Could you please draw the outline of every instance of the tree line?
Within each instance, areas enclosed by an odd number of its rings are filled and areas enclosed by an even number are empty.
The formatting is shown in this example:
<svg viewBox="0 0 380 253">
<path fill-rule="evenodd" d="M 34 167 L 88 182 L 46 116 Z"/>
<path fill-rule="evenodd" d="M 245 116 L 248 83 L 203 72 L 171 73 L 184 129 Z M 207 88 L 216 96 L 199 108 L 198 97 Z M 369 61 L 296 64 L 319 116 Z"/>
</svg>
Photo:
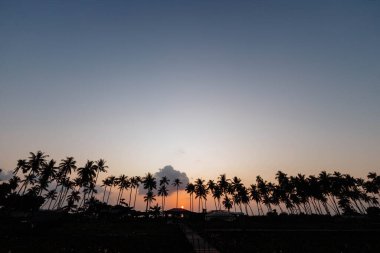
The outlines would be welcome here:
<svg viewBox="0 0 380 253">
<path fill-rule="evenodd" d="M 380 176 L 373 172 L 369 173 L 365 179 L 338 172 L 330 173 L 323 171 L 316 176 L 299 174 L 295 176 L 289 176 L 281 171 L 277 171 L 274 183 L 268 182 L 258 175 L 252 184 L 245 186 L 240 178 L 236 177 L 229 178 L 224 174 L 218 176 L 216 180 L 206 180 L 199 178 L 185 186 L 185 190 L 189 197 L 189 203 L 190 211 L 202 212 L 207 209 L 207 200 L 212 199 L 213 203 L 210 209 L 240 212 L 249 215 L 264 215 L 268 213 L 282 213 L 293 214 L 342 215 L 365 214 L 369 208 L 379 208 L 380 186 Z M 178 196 L 179 188 L 182 183 L 179 179 L 174 179 L 172 183 L 166 176 L 158 179 L 148 172 L 144 177 L 136 176 L 129 177 L 125 175 L 105 177 L 102 181 L 98 183 L 99 173 L 107 173 L 108 166 L 103 158 L 93 162 L 89 160 L 82 166 L 77 166 L 76 160 L 72 157 L 67 157 L 58 163 L 43 152 L 37 151 L 36 153 L 30 152 L 28 159 L 21 159 L 17 161 L 17 165 L 13 172 L 13 177 L 6 182 L 0 183 L 0 208 L 6 210 L 17 210 L 32 211 L 40 209 L 57 210 L 63 210 L 69 212 L 78 212 L 87 210 L 90 204 L 96 202 L 111 206 L 110 196 L 114 192 L 117 196 L 113 205 L 122 205 L 134 210 L 140 185 L 145 189 L 144 202 L 146 202 L 145 211 L 151 210 L 157 213 L 165 210 L 166 199 L 169 194 L 168 185 L 171 184 L 176 187 L 176 205 L 178 209 Z M 97 185 L 104 188 L 102 194 L 97 194 Z M 198 202 L 197 209 L 193 201 Z M 156 201 L 161 203 L 153 205 Z M 160 202 L 155 198 L 160 197 Z"/>
</svg>

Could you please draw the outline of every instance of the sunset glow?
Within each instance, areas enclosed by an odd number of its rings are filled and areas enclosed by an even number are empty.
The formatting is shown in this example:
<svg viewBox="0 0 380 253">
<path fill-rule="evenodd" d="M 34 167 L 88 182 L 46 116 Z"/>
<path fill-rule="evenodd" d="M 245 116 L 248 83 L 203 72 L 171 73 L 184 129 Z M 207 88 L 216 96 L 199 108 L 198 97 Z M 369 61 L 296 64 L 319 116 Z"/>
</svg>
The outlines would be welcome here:
<svg viewBox="0 0 380 253">
<path fill-rule="evenodd" d="M 14 170 L 18 159 L 26 159 L 30 152 L 41 150 L 57 161 L 73 155 L 80 167 L 88 160 L 95 161 L 101 158 L 106 159 L 108 174 L 99 174 L 99 181 L 110 175 L 144 176 L 147 172 L 154 173 L 168 165 L 186 174 L 191 183 L 199 177 L 205 180 L 214 179 L 225 172 L 228 177 L 238 176 L 247 185 L 253 183 L 257 175 L 273 182 L 276 171 L 281 170 L 291 175 L 303 174 L 314 175 L 323 170 L 344 172 L 362 178 L 368 171 L 380 171 L 380 70 L 379 1 L 290 1 L 153 1 L 149 4 L 132 1 L 98 2 L 91 4 L 79 1 L 46 3 L 39 1 L 26 1 L 21 5 L 12 2 L 0 4 L 0 18 L 2 37 L 0 44 L 0 168 L 5 172 Z M 189 196 L 180 189 L 179 204 L 189 209 Z M 175 208 L 176 191 L 170 190 L 166 208 Z M 137 197 L 139 209 L 144 209 L 143 193 Z M 117 195 L 110 198 L 116 201 Z"/>
</svg>

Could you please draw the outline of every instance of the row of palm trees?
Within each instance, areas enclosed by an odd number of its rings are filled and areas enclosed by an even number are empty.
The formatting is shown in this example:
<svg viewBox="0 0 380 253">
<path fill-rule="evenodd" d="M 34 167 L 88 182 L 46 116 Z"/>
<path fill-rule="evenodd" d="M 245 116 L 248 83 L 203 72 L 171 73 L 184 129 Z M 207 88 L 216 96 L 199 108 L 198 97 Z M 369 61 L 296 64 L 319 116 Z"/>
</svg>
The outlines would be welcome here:
<svg viewBox="0 0 380 253">
<path fill-rule="evenodd" d="M 9 195 L 32 196 L 43 198 L 42 208 L 49 209 L 59 209 L 64 208 L 71 210 L 80 208 L 85 209 L 88 202 L 97 198 L 97 185 L 100 172 L 105 172 L 108 167 L 104 158 L 97 161 L 87 161 L 83 167 L 77 167 L 74 157 L 67 157 L 58 164 L 54 159 L 47 160 L 49 156 L 39 150 L 37 153 L 30 152 L 30 157 L 27 159 L 22 159 L 18 160 L 17 165 L 13 172 L 13 176 L 8 183 L 2 184 L 7 186 Z M 101 187 L 104 187 L 102 198 L 102 202 L 108 205 L 112 191 L 116 187 L 118 191 L 115 205 L 124 205 L 132 207 L 132 199 L 134 194 L 133 207 L 135 207 L 138 193 L 138 187 L 142 184 L 143 188 L 147 190 L 144 200 L 146 203 L 146 211 L 155 199 L 154 191 L 157 187 L 157 181 L 150 172 L 144 177 L 135 176 L 130 178 L 123 174 L 118 177 L 112 176 L 106 177 L 102 182 Z M 165 199 L 169 195 L 168 186 L 170 181 L 167 177 L 163 177 L 159 183 L 158 195 L 162 197 L 162 210 L 165 206 Z M 177 207 L 178 205 L 178 186 L 183 183 L 179 179 L 175 179 L 173 185 L 177 187 Z M 127 202 L 124 197 L 125 193 L 129 190 L 129 198 Z"/>
<path fill-rule="evenodd" d="M 368 207 L 379 207 L 378 197 L 380 196 L 380 177 L 375 173 L 369 173 L 366 180 L 337 172 L 330 174 L 323 170 L 317 177 L 312 175 L 308 177 L 304 175 L 290 176 L 280 171 L 276 173 L 276 183 L 268 182 L 259 176 L 256 177 L 256 182 L 247 187 L 242 182 L 240 178 L 236 177 L 228 179 L 225 174 L 220 175 L 216 182 L 210 179 L 206 184 L 204 179 L 196 179 L 194 183 L 189 183 L 186 187 L 186 191 L 190 196 L 190 207 L 193 211 L 194 202 L 193 197 L 198 200 L 198 212 L 205 207 L 206 210 L 207 198 L 210 194 L 214 200 L 215 209 L 220 210 L 223 208 L 229 210 L 233 208 L 252 215 L 256 214 L 252 208 L 251 203 L 256 204 L 257 215 L 264 215 L 266 210 L 267 213 L 277 212 L 277 207 L 281 213 L 296 214 L 306 214 L 331 215 L 352 214 L 356 213 L 365 214 Z"/>
<path fill-rule="evenodd" d="M 257 175 L 255 182 L 247 187 L 243 184 L 241 179 L 236 176 L 230 179 L 224 174 L 220 175 L 216 181 L 199 178 L 185 186 L 185 191 L 189 194 L 190 210 L 195 211 L 194 199 L 197 200 L 198 212 L 207 209 L 207 199 L 212 197 L 215 210 L 232 210 L 244 212 L 248 215 L 261 215 L 278 211 L 293 214 L 303 214 L 335 215 L 359 213 L 363 215 L 368 207 L 379 207 L 380 177 L 375 173 L 369 173 L 366 180 L 337 172 L 331 174 L 323 171 L 317 176 L 307 176 L 300 174 L 291 177 L 279 170 L 276 174 L 276 183 L 268 182 Z M 74 157 L 67 157 L 58 164 L 55 160 L 49 158 L 45 153 L 39 151 L 35 153 L 31 152 L 29 158 L 18 160 L 13 177 L 6 183 L 0 184 L 0 207 L 13 202 L 6 199 L 12 199 L 16 196 L 35 196 L 41 199 L 42 208 L 47 209 L 85 210 L 91 200 L 100 201 L 108 205 L 113 192 L 117 194 L 115 205 L 123 205 L 133 208 L 135 207 L 139 187 L 142 186 L 145 191 L 144 199 L 146 203 L 145 212 L 151 208 L 155 210 L 165 210 L 166 200 L 169 194 L 168 185 L 172 184 L 176 189 L 176 207 L 178 208 L 178 196 L 180 187 L 182 183 L 178 178 L 171 181 L 165 176 L 157 180 L 150 172 L 143 177 L 136 176 L 130 177 L 123 174 L 118 177 L 109 176 L 102 180 L 103 194 L 97 194 L 99 174 L 106 173 L 108 167 L 105 160 L 87 161 L 83 167 L 77 167 Z M 161 199 L 161 206 L 157 204 L 152 208 L 152 204 L 156 201 L 156 193 Z"/>
</svg>

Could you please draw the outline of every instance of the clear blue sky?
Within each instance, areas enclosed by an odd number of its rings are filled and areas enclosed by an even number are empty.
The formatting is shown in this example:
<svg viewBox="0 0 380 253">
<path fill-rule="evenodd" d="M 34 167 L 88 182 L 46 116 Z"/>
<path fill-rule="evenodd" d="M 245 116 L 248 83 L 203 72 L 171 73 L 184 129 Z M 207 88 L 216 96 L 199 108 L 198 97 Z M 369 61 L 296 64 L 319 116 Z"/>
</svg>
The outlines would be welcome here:
<svg viewBox="0 0 380 253">
<path fill-rule="evenodd" d="M 314 174 L 323 169 L 330 171 L 337 170 L 363 176 L 369 171 L 380 172 L 380 0 L 358 0 L 324 1 L 304 0 L 202 1 L 0 1 L 0 169 L 14 169 L 17 159 L 27 157 L 29 151 L 42 150 L 58 160 L 68 155 L 75 156 L 80 164 L 89 159 L 107 159 L 112 174 L 143 175 L 168 165 L 187 173 L 191 177 L 215 178 L 222 173 L 240 176 L 244 182 L 252 182 L 257 173 L 270 179 L 279 168 L 291 174 L 299 173 Z"/>
</svg>

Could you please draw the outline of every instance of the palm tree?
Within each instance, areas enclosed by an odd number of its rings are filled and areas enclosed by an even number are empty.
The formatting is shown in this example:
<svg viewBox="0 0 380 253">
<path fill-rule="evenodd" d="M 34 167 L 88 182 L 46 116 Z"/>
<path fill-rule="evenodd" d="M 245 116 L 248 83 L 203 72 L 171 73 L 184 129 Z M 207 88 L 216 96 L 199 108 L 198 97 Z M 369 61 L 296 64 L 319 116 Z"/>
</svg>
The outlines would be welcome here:
<svg viewBox="0 0 380 253">
<path fill-rule="evenodd" d="M 75 205 L 75 202 L 79 202 L 80 200 L 80 192 L 78 191 L 72 191 L 70 195 L 68 195 L 67 200 L 67 205 L 68 211 L 69 211 L 77 207 L 77 205 Z"/>
<path fill-rule="evenodd" d="M 78 168 L 78 175 L 80 179 L 81 183 L 81 186 L 84 187 L 83 192 L 83 197 L 82 202 L 84 206 L 86 203 L 86 194 L 88 197 L 91 191 L 94 187 L 93 180 L 96 175 L 95 165 L 93 161 L 88 160 L 85 165 L 86 166 Z"/>
<path fill-rule="evenodd" d="M 43 190 L 47 190 L 49 183 L 56 177 L 57 171 L 57 167 L 55 167 L 56 160 L 55 162 L 52 158 L 49 162 L 44 164 L 40 174 L 39 181 L 40 187 L 40 191 L 39 193 L 40 197 L 43 191 Z"/>
<path fill-rule="evenodd" d="M 163 210 L 165 209 L 166 199 L 167 195 L 168 197 L 168 190 L 166 186 L 169 185 L 170 180 L 165 176 L 161 178 L 159 182 L 160 187 L 158 191 L 158 196 L 161 196 L 162 198 L 162 208 Z"/>
<path fill-rule="evenodd" d="M 216 211 L 218 209 L 216 201 L 215 193 L 215 189 L 218 188 L 218 187 L 214 181 L 213 180 L 209 180 L 207 183 L 207 188 L 211 193 L 213 197 Z"/>
<path fill-rule="evenodd" d="M 42 151 L 37 151 L 36 153 L 30 152 L 30 156 L 28 161 L 27 162 L 26 166 L 23 167 L 23 173 L 25 173 L 29 172 L 24 181 L 24 185 L 20 188 L 19 193 L 24 188 L 23 193 L 24 195 L 28 185 L 29 184 L 34 184 L 37 177 L 42 169 L 42 168 L 45 163 L 48 156 L 49 155 L 45 155 Z"/>
<path fill-rule="evenodd" d="M 142 180 L 143 185 L 144 189 L 146 189 L 152 191 L 154 189 L 156 189 L 156 184 L 157 186 L 156 180 L 151 173 L 147 173 L 145 177 Z"/>
<path fill-rule="evenodd" d="M 138 188 L 142 180 L 140 176 L 136 176 L 134 177 L 133 177 L 131 181 L 135 188 L 135 192 L 134 203 L 133 207 L 135 207 L 136 203 L 137 194 Z"/>
<path fill-rule="evenodd" d="M 130 183 L 129 184 L 128 176 L 127 176 L 123 174 L 117 178 L 116 179 L 117 184 L 119 189 L 119 193 L 117 199 L 116 205 L 119 205 L 121 201 L 122 199 L 123 201 L 122 194 L 123 196 L 123 191 L 128 188 Z"/>
<path fill-rule="evenodd" d="M 259 191 L 258 190 L 256 185 L 255 184 L 251 184 L 249 189 L 248 189 L 250 197 L 250 198 L 256 202 L 258 213 L 258 215 L 264 215 L 264 213 L 261 205 L 262 199 L 262 198 Z"/>
<path fill-rule="evenodd" d="M 145 177 L 142 180 L 143 185 L 144 189 L 147 189 L 148 191 L 145 197 L 144 196 L 144 201 L 146 201 L 147 202 L 146 207 L 146 213 L 148 210 L 148 206 L 151 202 L 155 200 L 155 196 L 153 192 L 153 189 L 157 189 L 156 188 L 157 183 L 156 180 L 151 173 L 147 173 Z"/>
<path fill-rule="evenodd" d="M 205 180 L 198 178 L 195 182 L 195 198 L 198 198 L 199 203 L 198 204 L 198 212 L 200 212 L 201 208 L 201 203 L 202 205 L 202 210 L 203 208 L 203 204 L 202 199 L 207 200 L 207 195 L 208 191 L 205 184 L 204 185 Z M 206 202 L 205 204 L 205 209 L 206 207 Z"/>
<path fill-rule="evenodd" d="M 149 207 L 151 203 L 156 200 L 155 197 L 155 196 L 152 190 L 148 190 L 147 194 L 144 197 L 144 202 L 146 202 L 146 214 L 148 211 L 148 205 Z"/>
<path fill-rule="evenodd" d="M 231 199 L 226 195 L 225 196 L 223 202 L 222 202 L 224 206 L 228 211 L 229 213 L 230 211 L 230 210 L 232 207 L 233 203 Z"/>
<path fill-rule="evenodd" d="M 67 182 L 67 177 L 68 179 L 71 174 L 71 173 L 77 169 L 76 162 L 74 158 L 75 157 L 66 157 L 66 159 L 62 159 L 59 165 L 59 171 L 56 178 L 57 178 L 57 183 L 55 189 L 57 191 L 58 186 L 61 185 L 61 187 L 58 198 L 58 207 L 60 206 L 64 198 L 63 194 L 64 190 L 64 183 Z"/>
<path fill-rule="evenodd" d="M 104 187 L 103 195 L 102 200 L 103 203 L 105 203 L 105 196 L 107 192 L 107 187 L 110 187 L 111 185 L 109 178 L 108 177 L 102 180 L 102 185 L 100 186 Z"/>
<path fill-rule="evenodd" d="M 107 198 L 106 204 L 108 205 L 110 194 L 111 196 L 112 188 L 117 185 L 117 181 L 115 176 L 110 176 L 108 177 L 109 183 L 109 187 L 110 187 Z"/>
<path fill-rule="evenodd" d="M 253 216 L 253 211 L 249 203 L 250 201 L 249 194 L 247 188 L 244 186 L 243 186 L 239 189 L 238 194 L 240 197 L 241 203 L 244 204 L 245 210 L 247 215 L 249 215 L 248 212 L 247 208 L 248 206 Z"/>
<path fill-rule="evenodd" d="M 161 196 L 162 198 L 162 208 L 164 212 L 165 208 L 165 199 L 168 195 L 168 190 L 165 184 L 162 185 L 161 184 L 158 190 L 158 196 Z"/>
<path fill-rule="evenodd" d="M 273 211 L 272 210 L 271 205 L 271 196 L 272 184 L 269 183 L 265 181 L 259 176 L 256 177 L 257 189 L 262 198 L 263 203 L 265 204 L 269 212 Z"/>
<path fill-rule="evenodd" d="M 104 164 L 107 162 L 103 159 L 99 159 L 96 163 L 94 168 L 96 172 L 96 176 L 94 184 L 96 187 L 96 185 L 98 178 L 99 172 L 107 172 L 106 169 L 107 167 L 108 169 L 108 166 Z M 94 191 L 91 192 L 91 198 L 93 195 Z"/>
<path fill-rule="evenodd" d="M 226 195 L 228 187 L 229 187 L 229 179 L 226 178 L 226 174 L 221 174 L 218 178 L 220 179 L 217 182 L 217 183 L 221 190 L 224 195 Z"/>
<path fill-rule="evenodd" d="M 27 161 L 24 159 L 20 159 L 17 161 L 17 165 L 13 172 L 13 174 L 16 176 L 17 175 L 19 170 L 23 171 L 22 172 L 22 173 L 26 173 L 28 165 Z"/>
<path fill-rule="evenodd" d="M 195 188 L 194 184 L 190 183 L 188 183 L 185 188 L 185 190 L 190 196 L 190 210 L 193 211 L 193 195 L 195 192 Z"/>
<path fill-rule="evenodd" d="M 55 191 L 54 189 L 46 193 L 44 197 L 45 197 L 46 201 L 45 203 L 46 205 L 49 201 L 50 199 L 49 207 L 48 205 L 48 210 L 50 210 L 51 205 L 54 199 L 55 200 L 57 196 L 57 194 L 56 189 Z"/>
<path fill-rule="evenodd" d="M 212 197 L 217 200 L 217 204 L 218 204 L 217 210 L 221 210 L 221 198 L 223 194 L 223 193 L 219 186 L 217 185 L 216 185 L 212 193 Z"/>
<path fill-rule="evenodd" d="M 179 180 L 181 179 L 176 178 L 173 183 L 172 185 L 176 187 L 177 196 L 176 201 L 176 208 L 178 208 L 178 193 L 180 184 L 181 184 L 183 183 Z"/>
</svg>

